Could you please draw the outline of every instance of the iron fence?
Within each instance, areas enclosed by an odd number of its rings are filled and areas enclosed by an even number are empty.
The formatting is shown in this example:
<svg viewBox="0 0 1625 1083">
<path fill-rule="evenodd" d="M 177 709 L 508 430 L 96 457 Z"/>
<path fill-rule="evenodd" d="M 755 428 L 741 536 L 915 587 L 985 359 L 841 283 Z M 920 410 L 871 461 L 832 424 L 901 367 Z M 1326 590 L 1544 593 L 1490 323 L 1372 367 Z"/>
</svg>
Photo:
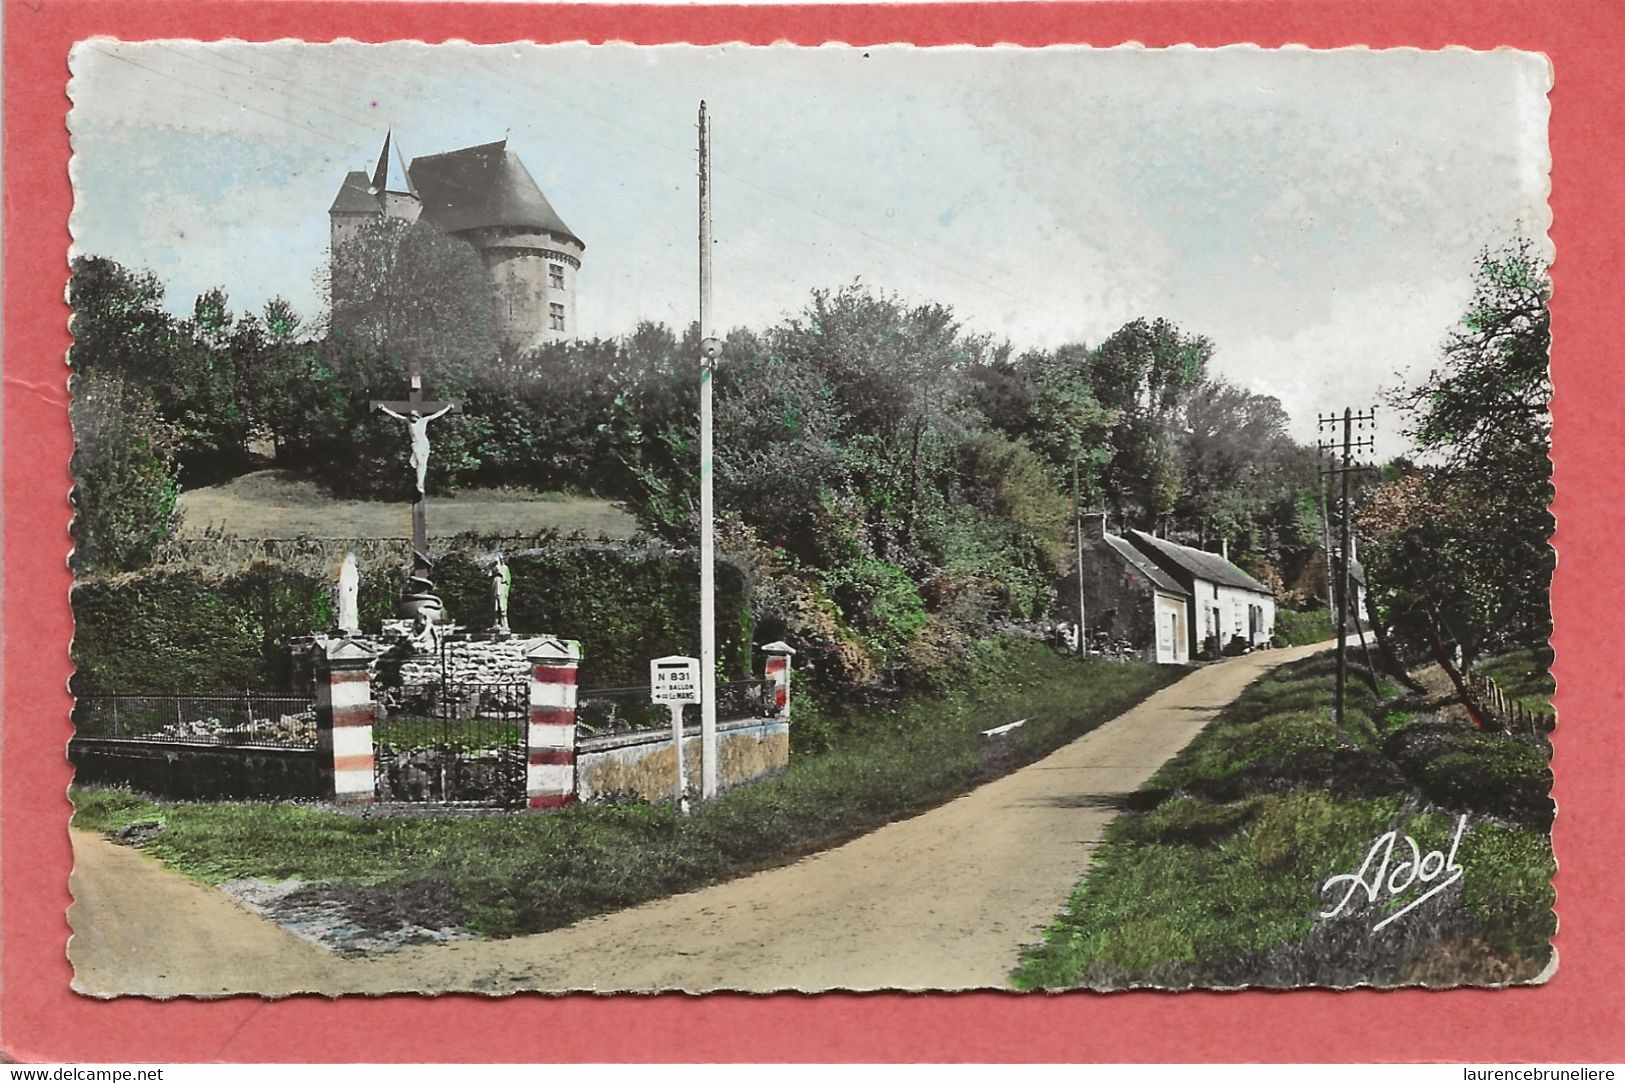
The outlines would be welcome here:
<svg viewBox="0 0 1625 1083">
<path fill-rule="evenodd" d="M 413 688 L 387 707 L 373 728 L 375 781 L 380 800 L 459 805 L 506 806 L 521 804 L 525 793 L 529 704 L 528 681 L 492 683 L 441 682 Z"/>
<path fill-rule="evenodd" d="M 77 736 L 174 743 L 200 743 L 227 746 L 288 748 L 315 748 L 317 744 L 314 702 L 310 698 L 245 690 L 241 693 L 221 695 L 100 695 L 79 697 L 72 714 Z"/>
<path fill-rule="evenodd" d="M 578 690 L 576 716 L 578 729 L 583 736 L 602 736 L 665 729 L 671 725 L 668 705 L 651 703 L 649 686 L 635 686 L 588 688 Z M 717 717 L 722 720 L 773 716 L 776 712 L 773 691 L 774 682 L 765 679 L 717 682 Z M 689 704 L 684 707 L 684 725 L 699 721 L 699 704 Z"/>
</svg>

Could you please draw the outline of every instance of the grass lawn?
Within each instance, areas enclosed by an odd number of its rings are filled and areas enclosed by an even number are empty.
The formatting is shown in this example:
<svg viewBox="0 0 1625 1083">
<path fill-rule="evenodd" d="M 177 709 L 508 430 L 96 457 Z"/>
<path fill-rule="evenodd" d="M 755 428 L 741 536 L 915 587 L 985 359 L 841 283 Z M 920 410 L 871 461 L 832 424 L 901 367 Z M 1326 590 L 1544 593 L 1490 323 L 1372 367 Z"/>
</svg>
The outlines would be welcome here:
<svg viewBox="0 0 1625 1083">
<path fill-rule="evenodd" d="M 1480 661 L 1473 667 L 1480 673 L 1491 678 L 1509 698 L 1532 710 L 1547 712 L 1552 710 L 1551 699 L 1556 690 L 1555 679 L 1541 666 L 1535 650 L 1520 650 Z"/>
<path fill-rule="evenodd" d="M 1550 778 L 1544 745 L 1415 716 L 1391 687 L 1350 680 L 1349 743 L 1340 742 L 1331 723 L 1332 660 L 1323 655 L 1284 667 L 1253 685 L 1138 794 L 1138 807 L 1114 822 L 1087 878 L 1075 889 L 1063 914 L 1025 958 L 1015 980 L 1023 988 L 1219 985 L 1494 983 L 1532 979 L 1546 965 L 1553 931 Z M 1341 898 L 1341 892 L 1320 893 L 1329 876 L 1358 871 L 1376 839 L 1392 829 L 1415 839 L 1423 852 L 1448 849 L 1460 814 L 1469 817 L 1456 862 L 1465 870 L 1458 883 L 1377 932 L 1372 927 L 1422 892 L 1358 903 L 1335 918 L 1319 918 Z M 1395 853 L 1410 856 L 1402 837 Z"/>
<path fill-rule="evenodd" d="M 774 778 L 724 794 L 686 819 L 665 805 L 582 805 L 555 814 L 456 819 L 363 816 L 285 804 L 162 804 L 121 790 L 76 790 L 75 824 L 107 832 L 144 819 L 160 821 L 164 828 L 144 846 L 169 866 L 209 883 L 251 877 L 338 884 L 358 910 L 391 915 L 431 905 L 437 918 L 494 937 L 546 930 L 590 916 L 783 863 L 940 803 L 991 777 L 981 762 L 977 731 L 1027 716 L 1020 749 L 1001 771 L 1032 760 L 1101 724 L 1182 674 L 1178 668 L 1065 657 L 1031 641 L 984 642 L 946 694 L 860 715 L 839 726 L 807 717 L 831 737 L 827 751 L 795 755 L 788 770 Z"/>
<path fill-rule="evenodd" d="M 404 502 L 343 500 L 332 497 L 313 481 L 286 470 L 261 470 L 212 486 L 187 491 L 180 496 L 181 538 L 198 537 L 214 532 L 251 539 L 300 537 L 401 538 L 409 532 L 410 505 Z M 451 497 L 431 497 L 431 537 L 448 538 L 467 533 L 513 535 L 532 534 L 555 530 L 564 535 L 579 532 L 588 537 L 625 540 L 637 532 L 636 517 L 611 501 L 589 496 L 511 490 L 465 490 Z"/>
</svg>

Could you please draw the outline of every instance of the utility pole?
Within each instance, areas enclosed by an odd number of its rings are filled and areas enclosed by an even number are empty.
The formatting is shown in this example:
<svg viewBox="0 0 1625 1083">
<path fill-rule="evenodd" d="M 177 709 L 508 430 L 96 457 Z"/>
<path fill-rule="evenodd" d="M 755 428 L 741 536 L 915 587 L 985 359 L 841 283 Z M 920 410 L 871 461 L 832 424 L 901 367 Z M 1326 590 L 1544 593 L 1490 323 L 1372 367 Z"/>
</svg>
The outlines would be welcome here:
<svg viewBox="0 0 1625 1083">
<path fill-rule="evenodd" d="M 1317 416 L 1318 427 L 1323 432 L 1329 428 L 1335 433 L 1338 423 L 1342 428 L 1341 439 L 1322 440 L 1317 443 L 1318 450 L 1331 453 L 1332 467 L 1322 466 L 1321 474 L 1341 475 L 1340 524 L 1341 546 L 1335 580 L 1337 645 L 1334 708 L 1334 722 L 1339 734 L 1344 732 L 1347 671 L 1347 628 L 1349 581 L 1350 572 L 1348 558 L 1351 534 L 1350 477 L 1354 470 L 1368 468 L 1365 464 L 1355 465 L 1355 452 L 1374 452 L 1374 434 L 1355 439 L 1353 433 L 1356 423 L 1362 430 L 1369 424 L 1375 428 L 1375 409 L 1358 414 L 1346 407 L 1340 418 L 1336 413 Z"/>
<path fill-rule="evenodd" d="M 1083 529 L 1082 524 L 1079 479 L 1079 462 L 1075 455 L 1073 467 L 1073 506 L 1075 533 L 1076 569 L 1078 582 L 1077 613 L 1077 653 L 1082 656 L 1087 654 L 1085 625 L 1086 620 L 1083 555 Z"/>
<path fill-rule="evenodd" d="M 706 105 L 702 99 L 699 109 L 698 163 L 699 167 L 699 333 L 701 341 L 700 406 L 700 613 L 701 799 L 710 800 L 718 790 L 718 747 L 716 723 L 716 663 L 714 578 L 712 402 L 712 373 L 721 343 L 711 337 L 711 275 L 710 138 Z"/>
</svg>

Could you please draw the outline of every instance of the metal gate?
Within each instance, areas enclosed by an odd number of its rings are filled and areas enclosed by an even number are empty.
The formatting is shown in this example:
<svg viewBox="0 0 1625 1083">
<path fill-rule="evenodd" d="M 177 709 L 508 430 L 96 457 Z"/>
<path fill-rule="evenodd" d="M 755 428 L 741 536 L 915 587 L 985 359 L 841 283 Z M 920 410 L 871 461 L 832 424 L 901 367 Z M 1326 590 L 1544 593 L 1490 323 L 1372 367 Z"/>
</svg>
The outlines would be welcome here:
<svg viewBox="0 0 1625 1083">
<path fill-rule="evenodd" d="M 527 737 L 529 682 L 463 683 L 445 682 L 408 689 L 374 726 L 375 780 L 380 801 L 495 807 L 523 806 L 526 789 Z"/>
</svg>

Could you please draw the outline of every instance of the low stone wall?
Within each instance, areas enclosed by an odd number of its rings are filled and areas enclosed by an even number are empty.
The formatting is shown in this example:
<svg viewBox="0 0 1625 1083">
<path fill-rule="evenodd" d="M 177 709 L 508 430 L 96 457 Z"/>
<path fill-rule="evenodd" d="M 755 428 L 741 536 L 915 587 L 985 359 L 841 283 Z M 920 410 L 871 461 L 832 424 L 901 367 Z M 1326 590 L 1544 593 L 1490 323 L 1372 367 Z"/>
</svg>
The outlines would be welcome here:
<svg viewBox="0 0 1625 1083">
<path fill-rule="evenodd" d="M 589 738 L 579 742 L 576 749 L 576 790 L 579 801 L 627 799 L 661 802 L 672 801 L 675 778 L 675 753 L 670 728 L 662 730 Z M 782 719 L 745 719 L 718 722 L 719 765 L 718 784 L 722 790 L 778 773 L 788 766 L 790 750 L 789 722 Z M 692 796 L 700 793 L 701 746 L 699 725 L 690 725 L 684 731 L 685 772 Z"/>
<path fill-rule="evenodd" d="M 367 667 L 376 700 L 388 703 L 399 697 L 405 689 L 438 685 L 442 678 L 442 652 L 445 678 L 452 684 L 529 683 L 532 669 L 526 654 L 540 638 L 536 636 L 494 636 L 488 633 L 451 633 L 442 651 L 421 651 L 414 647 L 401 628 L 393 628 L 393 634 L 350 637 L 352 641 L 375 655 Z M 309 669 L 308 650 L 315 637 L 299 637 L 289 642 L 296 667 L 296 687 L 313 679 Z M 390 625 L 404 625 L 408 622 L 385 622 Z"/>
<path fill-rule="evenodd" d="M 317 749 L 276 749 L 103 738 L 75 737 L 69 742 L 69 758 L 75 768 L 75 783 L 120 785 L 167 798 L 197 800 L 231 798 L 330 799 L 331 778 L 323 772 L 324 755 Z"/>
</svg>

